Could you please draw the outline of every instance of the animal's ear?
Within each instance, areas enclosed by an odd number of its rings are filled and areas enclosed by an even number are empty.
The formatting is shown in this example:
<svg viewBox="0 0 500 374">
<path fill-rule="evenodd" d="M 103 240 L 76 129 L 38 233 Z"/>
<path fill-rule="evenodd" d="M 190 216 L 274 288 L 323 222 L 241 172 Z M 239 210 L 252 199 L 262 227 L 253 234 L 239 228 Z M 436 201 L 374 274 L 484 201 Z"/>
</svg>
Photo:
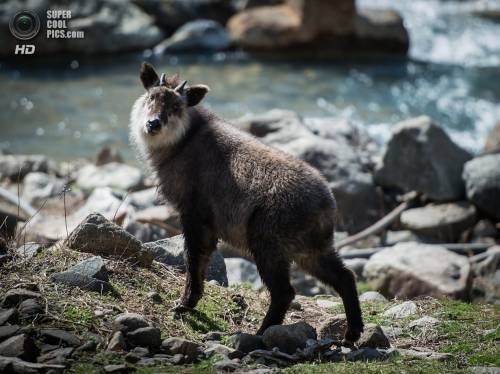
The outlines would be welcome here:
<svg viewBox="0 0 500 374">
<path fill-rule="evenodd" d="M 141 65 L 140 72 L 140 78 L 143 85 L 146 90 L 147 90 L 153 86 L 157 85 L 159 78 L 157 74 L 152 65 L 148 64 L 150 63 L 143 62 Z"/>
<path fill-rule="evenodd" d="M 206 94 L 210 89 L 209 87 L 205 85 L 200 84 L 198 85 L 194 85 L 187 88 L 185 94 L 187 106 L 194 106 L 198 104 L 203 99 Z"/>
</svg>

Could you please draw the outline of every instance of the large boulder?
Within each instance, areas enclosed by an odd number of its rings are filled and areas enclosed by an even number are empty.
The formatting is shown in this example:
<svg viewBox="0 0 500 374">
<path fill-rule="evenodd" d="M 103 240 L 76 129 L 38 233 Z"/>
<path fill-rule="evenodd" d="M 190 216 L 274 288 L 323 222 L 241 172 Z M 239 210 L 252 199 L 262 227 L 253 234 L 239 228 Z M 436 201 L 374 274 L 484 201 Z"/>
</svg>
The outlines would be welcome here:
<svg viewBox="0 0 500 374">
<path fill-rule="evenodd" d="M 0 179 L 8 178 L 13 181 L 22 181 L 27 174 L 31 172 L 39 172 L 51 174 L 57 174 L 58 170 L 55 162 L 42 155 L 0 155 Z M 2 52 L 6 49 L 2 48 Z M 9 33 L 9 37 L 12 38 Z M 2 14 L 1 10 L 0 14 Z M 8 26 L 7 31 L 8 33 Z"/>
<path fill-rule="evenodd" d="M 496 220 L 500 220 L 500 154 L 492 154 L 474 158 L 465 164 L 463 172 L 463 178 L 465 182 L 467 198 L 475 204 L 481 210 Z"/>
<path fill-rule="evenodd" d="M 476 220 L 476 211 L 475 206 L 467 202 L 433 204 L 422 207 L 410 209 L 402 213 L 401 218 L 401 222 L 404 228 L 408 229 L 420 236 L 434 239 L 446 242 L 453 242 L 459 239 L 462 233 L 467 229 L 473 226 Z"/>
<path fill-rule="evenodd" d="M 433 123 L 429 117 L 423 116 L 396 124 L 381 161 L 377 168 L 375 175 L 375 181 L 383 187 L 399 189 L 405 191 L 415 191 L 425 194 L 431 199 L 437 201 L 457 200 L 464 196 L 465 189 L 461 176 L 464 163 L 470 159 L 471 155 L 453 142 L 441 127 Z"/>
<path fill-rule="evenodd" d="M 68 30 L 75 31 L 83 31 L 84 38 L 60 39 L 47 38 L 44 31 L 40 32 L 32 41 L 36 46 L 36 55 L 51 55 L 67 53 L 88 55 L 142 50 L 153 46 L 162 40 L 164 34 L 154 23 L 153 19 L 133 3 L 125 1 L 101 0 L 82 0 L 69 2 L 62 0 L 39 0 L 34 5 L 26 7 L 38 13 L 42 25 L 46 24 L 46 18 L 47 10 L 62 9 L 71 11 L 71 19 L 67 19 Z M 0 43 L 3 47 L 0 52 L 1 57 L 12 56 L 17 40 L 12 37 L 8 27 L 11 16 L 21 9 L 19 2 L 13 0 L 4 2 L 0 6 Z"/>
<path fill-rule="evenodd" d="M 85 190 L 92 190 L 99 187 L 108 187 L 123 190 L 131 190 L 136 189 L 143 184 L 143 176 L 140 169 L 121 163 L 112 162 L 101 166 L 97 166 L 90 164 L 84 167 L 78 171 L 78 175 L 76 183 L 80 187 Z"/>
<path fill-rule="evenodd" d="M 231 44 L 230 38 L 225 28 L 215 21 L 209 20 L 197 20 L 188 23 L 179 28 L 172 36 L 156 46 L 154 49 L 155 54 L 178 53 L 200 51 L 220 51 L 228 49 Z"/>
<path fill-rule="evenodd" d="M 408 36 L 400 16 L 395 11 L 363 10 L 357 15 L 354 0 L 331 1 L 327 0 L 288 0 L 281 4 L 251 7 L 235 15 L 228 23 L 229 30 L 234 41 L 240 46 L 250 51 L 278 55 L 319 57 L 344 55 L 346 53 L 399 53 L 406 54 L 409 45 Z"/>
<path fill-rule="evenodd" d="M 146 251 L 153 256 L 154 260 L 176 268 L 182 271 L 186 270 L 184 259 L 184 238 L 181 234 L 173 237 L 143 244 L 143 246 Z M 218 250 L 212 254 L 207 270 L 206 275 L 206 280 L 215 280 L 221 285 L 226 286 L 228 285 L 228 281 L 224 259 Z"/>
<path fill-rule="evenodd" d="M 113 256 L 128 259 L 142 266 L 150 266 L 153 259 L 152 255 L 142 247 L 142 243 L 119 226 L 109 221 L 100 214 L 90 214 L 71 233 L 65 241 L 65 245 L 69 248 L 83 252 L 91 253 L 104 256 Z"/>
<path fill-rule="evenodd" d="M 370 225 L 383 215 L 380 198 L 372 179 L 371 170 L 374 164 L 373 159 L 377 150 L 376 146 L 371 139 L 363 130 L 345 122 L 329 118 L 304 120 L 295 112 L 276 109 L 259 115 L 247 115 L 237 120 L 238 126 L 256 136 L 266 143 L 305 161 L 319 170 L 325 176 L 336 199 L 338 208 L 338 219 L 339 229 L 351 232 L 356 232 Z"/>
<path fill-rule="evenodd" d="M 133 2 L 146 12 L 153 17 L 158 25 L 169 33 L 171 33 L 186 23 L 199 19 L 207 19 L 216 21 L 224 26 L 227 21 L 236 11 L 236 7 L 234 1 L 226 0 L 164 0 L 160 1 L 142 0 L 133 0 Z"/>
<path fill-rule="evenodd" d="M 373 255 L 364 268 L 364 277 L 378 290 L 390 298 L 411 298 L 419 296 L 446 297 L 458 299 L 468 299 L 471 285 L 471 267 L 466 257 L 458 255 L 438 245 L 430 245 L 411 242 L 397 244 L 393 247 L 389 247 Z"/>
<path fill-rule="evenodd" d="M 55 176 L 40 172 L 33 172 L 26 175 L 24 179 L 24 186 L 22 196 L 27 202 L 39 202 L 52 197 L 57 196 L 62 194 L 65 187 L 65 183 L 64 179 L 58 178 Z"/>
<path fill-rule="evenodd" d="M 259 275 L 258 270 L 255 264 L 249 261 L 242 258 L 226 258 L 224 260 L 226 267 L 229 286 L 240 285 L 246 283 L 251 285 L 253 289 L 258 289 L 262 287 L 262 281 Z"/>
</svg>

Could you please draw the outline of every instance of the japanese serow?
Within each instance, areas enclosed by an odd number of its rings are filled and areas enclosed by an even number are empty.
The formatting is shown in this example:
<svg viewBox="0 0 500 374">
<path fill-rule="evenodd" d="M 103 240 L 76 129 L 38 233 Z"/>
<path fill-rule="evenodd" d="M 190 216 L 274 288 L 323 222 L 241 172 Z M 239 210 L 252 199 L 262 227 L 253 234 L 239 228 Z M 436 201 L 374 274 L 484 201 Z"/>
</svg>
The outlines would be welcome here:
<svg viewBox="0 0 500 374">
<path fill-rule="evenodd" d="M 240 131 L 199 104 L 210 89 L 205 85 L 188 85 L 176 76 L 165 78 L 165 73 L 159 77 L 151 65 L 143 63 L 140 70 L 140 78 L 146 92 L 138 98 L 132 109 L 130 126 L 131 138 L 140 156 L 157 175 L 160 193 L 179 211 L 185 239 L 185 260 L 187 271 L 185 290 L 178 310 L 194 308 L 202 296 L 205 271 L 211 255 L 216 249 L 218 239 L 252 255 L 263 281 L 269 290 L 271 298 L 270 306 L 257 334 L 262 334 L 270 325 L 281 324 L 295 293 L 290 283 L 290 266 L 293 261 L 302 269 L 336 290 L 343 300 L 349 326 L 345 334 L 345 343 L 354 343 L 364 331 L 354 275 L 345 266 L 334 250 L 333 236 L 336 206 L 334 198 L 324 179 L 316 169 L 290 155 L 262 143 L 250 135 Z"/>
</svg>

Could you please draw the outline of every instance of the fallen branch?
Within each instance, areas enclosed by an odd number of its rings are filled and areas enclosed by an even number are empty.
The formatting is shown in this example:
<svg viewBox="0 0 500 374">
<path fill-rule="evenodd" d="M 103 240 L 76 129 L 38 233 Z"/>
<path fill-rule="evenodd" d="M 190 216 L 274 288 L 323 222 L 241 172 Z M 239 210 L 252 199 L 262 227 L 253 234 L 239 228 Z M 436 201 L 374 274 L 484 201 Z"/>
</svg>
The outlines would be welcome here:
<svg viewBox="0 0 500 374">
<path fill-rule="evenodd" d="M 29 216 L 33 216 L 37 214 L 37 209 L 34 208 L 29 204 L 23 200 L 22 200 L 20 196 L 17 196 L 9 191 L 1 187 L 0 188 L 0 197 L 17 206 L 21 209 Z M 26 219 L 22 219 L 20 220 L 24 220 Z"/>
<path fill-rule="evenodd" d="M 341 240 L 336 244 L 336 248 L 339 249 L 346 246 L 351 245 L 371 235 L 373 235 L 381 231 L 387 227 L 391 224 L 407 209 L 412 206 L 413 202 L 419 197 L 418 192 L 413 191 L 405 195 L 404 201 L 393 210 L 381 219 L 372 225 L 358 233 Z"/>
</svg>

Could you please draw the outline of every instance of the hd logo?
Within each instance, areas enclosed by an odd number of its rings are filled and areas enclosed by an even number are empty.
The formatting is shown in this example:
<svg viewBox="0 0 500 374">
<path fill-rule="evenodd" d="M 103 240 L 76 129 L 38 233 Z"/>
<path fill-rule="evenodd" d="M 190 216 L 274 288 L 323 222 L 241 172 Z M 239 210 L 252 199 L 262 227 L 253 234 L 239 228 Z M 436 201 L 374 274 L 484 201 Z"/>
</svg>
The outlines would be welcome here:
<svg viewBox="0 0 500 374">
<path fill-rule="evenodd" d="M 25 55 L 30 55 L 34 54 L 35 50 L 35 45 L 26 45 L 22 44 L 24 45 L 16 45 L 15 50 L 15 54 L 18 55 L 18 54 Z"/>
<path fill-rule="evenodd" d="M 17 13 L 10 19 L 9 26 L 12 35 L 19 40 L 23 40 L 25 41 L 33 38 L 40 32 L 40 20 L 37 14 L 26 10 L 24 10 Z M 16 44 L 14 53 L 17 55 L 31 55 L 35 53 L 35 45 L 29 44 Z"/>
</svg>

